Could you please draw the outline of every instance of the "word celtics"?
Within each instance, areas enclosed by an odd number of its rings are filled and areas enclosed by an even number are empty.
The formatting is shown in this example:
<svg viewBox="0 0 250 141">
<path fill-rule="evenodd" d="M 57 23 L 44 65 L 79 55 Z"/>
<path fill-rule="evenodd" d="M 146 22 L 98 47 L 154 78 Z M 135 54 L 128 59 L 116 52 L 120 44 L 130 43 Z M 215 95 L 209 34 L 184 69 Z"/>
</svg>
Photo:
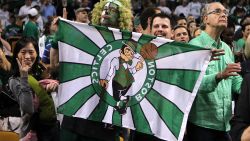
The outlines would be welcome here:
<svg viewBox="0 0 250 141">
<path fill-rule="evenodd" d="M 93 84 L 96 83 L 98 84 L 99 83 L 99 79 L 100 67 L 104 57 L 106 57 L 109 53 L 113 51 L 113 49 L 112 45 L 109 44 L 107 45 L 102 49 L 99 52 L 95 58 L 95 59 L 92 65 L 92 74 L 91 72 L 92 82 Z"/>
</svg>

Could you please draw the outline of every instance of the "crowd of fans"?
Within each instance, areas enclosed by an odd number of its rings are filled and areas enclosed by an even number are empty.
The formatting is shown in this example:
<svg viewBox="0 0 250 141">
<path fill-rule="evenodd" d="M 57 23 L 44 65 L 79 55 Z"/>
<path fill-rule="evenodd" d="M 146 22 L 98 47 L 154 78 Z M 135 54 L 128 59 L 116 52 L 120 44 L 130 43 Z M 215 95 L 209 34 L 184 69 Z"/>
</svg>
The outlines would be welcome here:
<svg viewBox="0 0 250 141">
<path fill-rule="evenodd" d="M 215 92 L 207 92 L 207 88 L 204 88 L 204 93 L 211 94 L 218 94 L 224 90 L 224 87 L 238 89 L 234 91 L 228 90 L 228 95 L 232 95 L 234 99 L 227 98 L 239 104 L 242 100 L 238 101 L 238 96 L 232 94 L 240 92 L 241 76 L 249 78 L 250 66 L 250 35 L 250 0 L 240 0 L 229 3 L 229 0 L 222 0 L 214 5 L 220 7 L 209 12 L 206 5 L 214 1 L 184 0 L 177 1 L 173 0 L 133 0 L 125 10 L 132 10 L 132 13 L 126 13 L 129 19 L 126 21 L 118 21 L 117 11 L 102 10 L 112 15 L 113 19 L 112 24 L 104 21 L 101 22 L 93 8 L 97 1 L 81 0 L 41 0 L 39 1 L 25 0 L 25 3 L 18 3 L 14 8 L 9 1 L 2 0 L 0 7 L 0 87 L 1 93 L 13 93 L 17 95 L 18 99 L 24 100 L 18 103 L 23 111 L 21 113 L 9 109 L 0 111 L 0 121 L 4 124 L 5 115 L 10 115 L 14 116 L 22 114 L 22 127 L 29 127 L 29 128 L 17 128 L 13 131 L 17 132 L 24 141 L 33 139 L 54 141 L 59 140 L 59 131 L 58 124 L 55 112 L 55 105 L 48 94 L 56 91 L 59 84 L 57 80 L 58 70 L 58 49 L 54 47 L 54 43 L 55 35 L 58 29 L 57 23 L 59 15 L 63 18 L 83 23 L 99 24 L 103 26 L 108 26 L 142 33 L 174 40 L 178 42 L 188 43 L 192 44 L 201 46 L 210 45 L 208 40 L 202 42 L 203 39 L 210 39 L 210 31 L 217 33 L 214 40 L 218 41 L 211 45 L 221 46 L 224 51 L 219 50 L 215 51 L 213 55 L 232 54 L 224 58 L 220 58 L 222 62 L 230 60 L 225 66 L 220 66 L 219 70 L 215 69 L 216 63 L 211 63 L 206 73 L 218 72 L 214 81 L 210 80 L 204 87 L 211 87 L 213 89 L 212 83 L 220 83 L 220 90 Z M 207 120 L 212 123 L 207 126 L 196 118 L 195 110 L 199 109 L 191 109 L 190 121 L 187 127 L 193 130 L 192 134 L 200 134 L 202 137 L 202 132 L 196 132 L 204 129 L 199 129 L 199 125 L 203 127 L 228 132 L 230 128 L 225 125 L 225 128 L 213 125 L 214 119 Z M 157 140 L 147 135 L 122 129 L 120 132 L 125 140 Z M 223 15 L 228 25 L 225 29 L 218 28 L 212 28 L 210 20 L 207 16 L 211 14 Z M 249 98 L 249 80 L 243 83 L 246 100 Z M 240 134 L 232 137 L 234 139 L 240 140 L 243 133 L 243 127 L 240 127 L 240 132 L 234 128 L 232 132 Z M 227 73 L 229 69 L 240 74 L 231 83 L 225 81 L 229 78 L 237 74 Z M 104 126 L 96 123 L 88 123 L 79 119 L 72 120 L 91 126 Z M 8 120 L 9 126 L 4 127 L 0 125 L 0 130 L 9 130 L 13 119 L 16 124 L 17 118 Z M 65 120 L 64 128 L 71 123 L 71 119 L 66 117 Z M 41 116 L 39 119 L 49 124 L 38 123 L 34 117 Z M 29 119 L 28 115 L 36 113 L 38 109 L 41 110 L 39 115 L 33 116 Z M 63 130 L 64 136 L 74 136 L 70 132 Z M 231 58 L 234 58 L 236 63 L 231 66 L 226 66 L 231 62 Z M 38 127 L 35 132 L 32 132 L 30 125 Z M 232 122 L 235 126 L 239 118 L 235 117 Z M 30 59 L 28 62 L 24 59 L 27 53 Z M 4 109 L 5 105 L 0 103 L 0 109 Z M 120 2 L 111 1 L 120 7 Z M 194 106 L 205 103 L 195 102 Z M 236 115 L 239 116 L 243 113 L 236 111 Z M 28 100 L 34 104 L 23 102 Z M 224 117 L 232 117 L 233 113 Z M 219 58 L 214 57 L 212 62 Z M 197 138 L 188 137 L 197 141 Z M 217 99 L 214 101 L 225 102 Z M 18 95 L 25 92 L 25 95 Z M 213 109 L 218 110 L 219 106 Z M 39 88 L 38 84 L 44 88 Z M 28 88 L 33 87 L 33 91 Z M 74 126 L 66 128 L 76 128 Z M 197 99 L 203 99 L 199 96 Z M 244 126 L 246 129 L 249 125 Z M 187 135 L 184 140 L 188 139 Z M 201 92 L 203 88 L 201 85 Z"/>
</svg>

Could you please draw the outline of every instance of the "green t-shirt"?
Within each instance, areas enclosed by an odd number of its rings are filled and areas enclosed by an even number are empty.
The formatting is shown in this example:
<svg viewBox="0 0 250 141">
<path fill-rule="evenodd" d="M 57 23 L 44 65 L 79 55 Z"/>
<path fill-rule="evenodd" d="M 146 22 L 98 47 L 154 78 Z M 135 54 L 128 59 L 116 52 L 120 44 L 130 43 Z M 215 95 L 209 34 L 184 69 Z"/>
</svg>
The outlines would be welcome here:
<svg viewBox="0 0 250 141">
<path fill-rule="evenodd" d="M 245 40 L 242 38 L 236 41 L 236 46 L 234 52 L 239 52 L 244 48 L 245 44 Z"/>
<path fill-rule="evenodd" d="M 20 36 L 22 33 L 22 27 L 19 26 L 15 24 L 13 24 L 6 26 L 6 27 L 4 31 L 4 35 L 5 39 L 6 39 L 12 36 Z"/>
<path fill-rule="evenodd" d="M 37 42 L 39 38 L 39 31 L 38 26 L 34 23 L 30 21 L 28 21 L 24 28 L 23 35 L 27 37 L 31 37 L 35 39 Z"/>
</svg>

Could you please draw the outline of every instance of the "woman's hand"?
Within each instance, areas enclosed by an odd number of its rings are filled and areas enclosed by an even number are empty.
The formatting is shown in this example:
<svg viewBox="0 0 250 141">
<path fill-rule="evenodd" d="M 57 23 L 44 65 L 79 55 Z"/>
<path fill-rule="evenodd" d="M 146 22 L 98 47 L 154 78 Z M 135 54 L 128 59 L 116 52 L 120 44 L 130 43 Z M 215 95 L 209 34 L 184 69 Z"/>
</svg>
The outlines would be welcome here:
<svg viewBox="0 0 250 141">
<path fill-rule="evenodd" d="M 57 80 L 48 79 L 44 79 L 44 80 L 39 81 L 39 84 L 48 92 L 56 91 L 58 89 L 59 83 Z"/>
<path fill-rule="evenodd" d="M 21 64 L 18 58 L 16 58 L 19 68 L 20 76 L 23 77 L 28 77 L 28 72 L 30 68 L 30 66 L 29 66 L 24 63 Z"/>
<path fill-rule="evenodd" d="M 31 131 L 29 132 L 28 132 L 26 136 L 23 138 L 21 139 L 24 141 L 38 141 L 36 132 L 32 131 Z"/>
</svg>

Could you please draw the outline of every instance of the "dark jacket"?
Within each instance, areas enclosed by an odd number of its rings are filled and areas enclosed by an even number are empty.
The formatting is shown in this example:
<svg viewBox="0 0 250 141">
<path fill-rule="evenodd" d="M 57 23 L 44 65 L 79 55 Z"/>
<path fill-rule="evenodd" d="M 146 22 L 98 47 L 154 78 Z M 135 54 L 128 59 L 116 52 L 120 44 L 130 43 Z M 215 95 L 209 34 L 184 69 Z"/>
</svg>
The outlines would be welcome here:
<svg viewBox="0 0 250 141">
<path fill-rule="evenodd" d="M 111 129 L 109 126 L 110 126 L 109 124 L 106 128 L 106 124 L 99 122 L 92 121 L 75 117 L 64 116 L 61 127 L 64 129 L 69 130 L 74 133 L 80 135 L 84 137 L 85 136 L 89 138 L 96 139 L 104 141 L 116 141 L 117 137 L 119 133 L 119 128 L 115 126 L 114 125 Z"/>
<path fill-rule="evenodd" d="M 240 141 L 241 137 L 242 134 L 245 129 L 249 126 L 250 126 L 250 73 L 249 73 L 244 76 L 244 79 L 242 83 L 241 93 L 239 97 L 239 101 L 237 103 L 235 110 L 235 115 L 232 120 L 231 123 L 232 127 L 231 132 L 232 140 L 235 141 Z"/>
<path fill-rule="evenodd" d="M 250 73 L 250 60 L 246 60 L 246 61 L 241 62 L 241 72 L 240 73 L 243 78 L 245 74 Z"/>
</svg>

